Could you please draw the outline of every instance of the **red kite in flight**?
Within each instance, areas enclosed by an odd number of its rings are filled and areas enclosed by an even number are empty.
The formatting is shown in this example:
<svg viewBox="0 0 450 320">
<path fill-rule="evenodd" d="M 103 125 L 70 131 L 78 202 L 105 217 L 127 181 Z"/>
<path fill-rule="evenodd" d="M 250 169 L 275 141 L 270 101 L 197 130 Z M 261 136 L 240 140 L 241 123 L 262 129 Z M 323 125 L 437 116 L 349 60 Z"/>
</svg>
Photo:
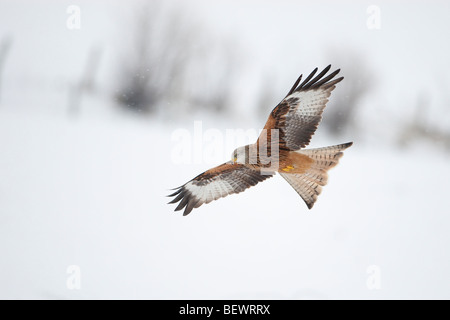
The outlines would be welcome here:
<svg viewBox="0 0 450 320">
<path fill-rule="evenodd" d="M 327 74 L 331 67 L 330 65 L 315 77 L 317 68 L 300 84 L 302 74 L 297 80 L 287 95 L 272 111 L 256 143 L 240 147 L 235 150 L 230 161 L 204 172 L 178 188 L 171 196 L 175 197 L 170 203 L 180 202 L 174 211 L 185 209 L 183 215 L 187 215 L 195 208 L 228 195 L 241 192 L 273 176 L 277 172 L 292 186 L 305 202 L 310 210 L 327 181 L 327 171 L 337 165 L 345 149 L 351 146 L 352 142 L 328 147 L 312 149 L 304 149 L 309 143 L 322 118 L 322 113 L 336 84 L 343 80 L 343 77 L 335 79 L 340 70 Z"/>
</svg>

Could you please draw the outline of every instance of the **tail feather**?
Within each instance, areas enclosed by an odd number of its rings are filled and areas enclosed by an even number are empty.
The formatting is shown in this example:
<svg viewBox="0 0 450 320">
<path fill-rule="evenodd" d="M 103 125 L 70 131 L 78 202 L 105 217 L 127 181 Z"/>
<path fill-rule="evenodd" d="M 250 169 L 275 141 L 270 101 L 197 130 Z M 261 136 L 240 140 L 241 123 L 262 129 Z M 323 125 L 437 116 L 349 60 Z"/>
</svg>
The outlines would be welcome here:
<svg viewBox="0 0 450 320">
<path fill-rule="evenodd" d="M 296 191 L 302 198 L 310 209 L 312 208 L 322 190 L 322 186 L 325 186 L 328 180 L 328 176 L 327 171 L 337 165 L 340 159 L 343 155 L 343 151 L 352 145 L 352 142 L 343 144 L 321 148 L 301 150 L 296 152 L 303 153 L 315 161 L 310 168 L 303 174 L 279 172 L 280 174 Z"/>
<path fill-rule="evenodd" d="M 322 189 L 320 185 L 313 181 L 306 178 L 304 174 L 297 174 L 281 173 L 280 174 L 295 190 L 301 197 L 305 202 L 309 209 L 311 209 L 316 201 L 317 200 L 317 196 L 321 193 Z"/>
</svg>

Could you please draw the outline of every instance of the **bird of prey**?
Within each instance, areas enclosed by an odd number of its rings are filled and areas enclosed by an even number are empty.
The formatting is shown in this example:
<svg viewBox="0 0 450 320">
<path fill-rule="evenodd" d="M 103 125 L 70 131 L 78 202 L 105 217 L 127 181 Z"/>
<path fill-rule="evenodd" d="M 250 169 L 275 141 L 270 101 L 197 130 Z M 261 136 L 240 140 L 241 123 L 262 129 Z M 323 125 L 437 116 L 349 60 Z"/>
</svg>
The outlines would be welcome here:
<svg viewBox="0 0 450 320">
<path fill-rule="evenodd" d="M 239 147 L 233 152 L 231 161 L 227 162 L 202 173 L 178 188 L 168 197 L 175 197 L 170 203 L 179 203 L 175 211 L 184 209 L 183 215 L 187 215 L 195 208 L 228 195 L 241 192 L 273 176 L 278 172 L 295 190 L 305 202 L 308 208 L 312 208 L 327 181 L 327 171 L 336 165 L 343 154 L 343 150 L 351 146 L 352 142 L 322 148 L 304 149 L 309 143 L 322 118 L 322 114 L 328 100 L 337 83 L 343 80 L 343 77 L 334 78 L 339 73 L 339 69 L 327 75 L 331 64 L 316 76 L 317 67 L 301 82 L 302 74 L 297 80 L 286 96 L 272 111 L 256 143 Z"/>
</svg>

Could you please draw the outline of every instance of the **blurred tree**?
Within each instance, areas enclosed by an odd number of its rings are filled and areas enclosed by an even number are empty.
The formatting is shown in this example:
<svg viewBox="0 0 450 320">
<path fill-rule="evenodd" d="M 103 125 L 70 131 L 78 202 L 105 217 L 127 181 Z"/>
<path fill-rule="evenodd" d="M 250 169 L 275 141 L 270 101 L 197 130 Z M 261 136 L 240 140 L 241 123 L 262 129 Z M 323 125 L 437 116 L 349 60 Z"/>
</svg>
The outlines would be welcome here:
<svg viewBox="0 0 450 320">
<path fill-rule="evenodd" d="M 273 83 L 276 78 L 272 71 L 265 73 L 261 81 L 260 86 L 256 108 L 257 116 L 260 121 L 265 121 L 272 110 L 281 100 L 284 96 L 280 95 L 277 96 L 276 90 L 274 89 L 274 85 Z"/>
<path fill-rule="evenodd" d="M 180 10 L 164 7 L 161 2 L 153 2 L 148 7 L 139 10 L 136 29 L 134 31 L 134 44 L 131 51 L 127 48 L 128 56 L 119 71 L 120 82 L 116 93 L 117 101 L 127 109 L 145 113 L 160 111 L 173 113 L 186 112 L 190 110 L 206 108 L 214 112 L 223 112 L 228 104 L 233 84 L 233 77 L 237 68 L 235 50 L 228 50 L 234 46 L 224 46 L 212 37 L 208 38 L 204 29 L 196 25 Z"/>
<path fill-rule="evenodd" d="M 365 95 L 369 93 L 374 84 L 374 78 L 372 72 L 367 66 L 367 63 L 361 60 L 362 55 L 349 51 L 344 51 L 340 50 L 330 50 L 332 53 L 329 60 L 333 67 L 341 69 L 341 75 L 345 77 L 344 82 L 338 85 L 338 90 L 333 91 L 332 98 L 330 100 L 326 111 L 327 115 L 323 120 L 324 127 L 333 135 L 342 135 L 349 132 L 357 131 L 357 124 L 355 120 L 361 102 Z"/>
<path fill-rule="evenodd" d="M 172 87 L 176 86 L 183 71 L 183 55 L 187 55 L 187 52 L 183 52 L 181 47 L 182 43 L 177 42 L 177 38 L 181 37 L 177 34 L 184 31 L 175 28 L 173 24 L 163 28 L 164 22 L 161 18 L 162 12 L 161 3 L 155 1 L 152 7 L 147 7 L 137 13 L 138 17 L 136 21 L 137 23 L 134 33 L 134 45 L 131 53 L 122 66 L 121 75 L 122 82 L 118 91 L 118 99 L 121 104 L 127 108 L 135 111 L 152 112 L 164 93 L 171 92 Z"/>
<path fill-rule="evenodd" d="M 422 94 L 417 99 L 415 114 L 402 122 L 399 125 L 400 129 L 397 141 L 398 145 L 402 147 L 408 147 L 420 141 L 426 141 L 436 146 L 441 147 L 447 151 L 450 151 L 450 131 L 439 127 L 439 122 L 441 119 L 430 120 L 434 118 L 429 116 L 430 106 L 432 105 L 430 97 L 428 95 Z"/>
</svg>

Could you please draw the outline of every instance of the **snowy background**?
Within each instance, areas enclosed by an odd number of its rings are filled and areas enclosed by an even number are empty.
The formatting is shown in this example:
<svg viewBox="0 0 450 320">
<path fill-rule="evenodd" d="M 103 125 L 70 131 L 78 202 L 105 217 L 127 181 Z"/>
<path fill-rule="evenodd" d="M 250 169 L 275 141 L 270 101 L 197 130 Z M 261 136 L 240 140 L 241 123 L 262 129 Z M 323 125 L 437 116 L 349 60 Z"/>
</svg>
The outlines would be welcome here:
<svg viewBox="0 0 450 320">
<path fill-rule="evenodd" d="M 203 1 L 108 1 L 0 1 L 0 299 L 100 299 L 104 298 L 175 299 L 347 299 L 450 298 L 450 90 L 450 35 L 450 2 L 398 1 L 358 1 Z M 263 126 L 268 113 L 284 96 L 300 73 L 309 73 L 315 66 L 322 68 L 331 63 L 346 79 L 338 85 L 324 114 L 324 121 L 310 144 L 314 147 L 354 141 L 337 167 L 331 171 L 329 181 L 311 212 L 291 187 L 277 176 L 241 194 L 204 205 L 185 218 L 167 203 L 168 189 L 181 185 L 199 173 L 227 160 L 240 139 L 252 138 Z M 79 267 L 81 288 L 72 287 L 70 265 Z M 80 11 L 79 22 L 73 17 L 77 7 Z"/>
</svg>

